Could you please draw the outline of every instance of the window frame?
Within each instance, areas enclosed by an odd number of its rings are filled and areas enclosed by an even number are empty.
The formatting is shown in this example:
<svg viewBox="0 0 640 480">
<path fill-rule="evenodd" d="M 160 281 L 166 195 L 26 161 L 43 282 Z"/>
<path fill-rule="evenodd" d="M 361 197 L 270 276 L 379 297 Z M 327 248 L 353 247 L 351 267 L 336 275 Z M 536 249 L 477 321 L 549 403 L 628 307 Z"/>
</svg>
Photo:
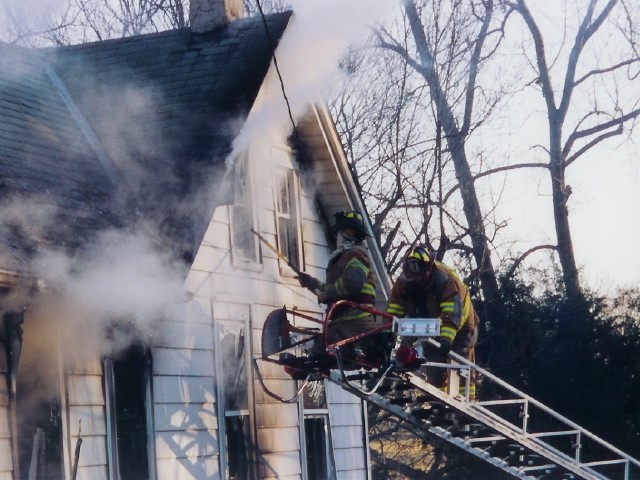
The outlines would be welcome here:
<svg viewBox="0 0 640 480">
<path fill-rule="evenodd" d="M 277 166 L 274 172 L 274 213 L 277 247 L 278 251 L 300 270 L 304 270 L 303 243 L 301 213 L 300 184 L 298 171 L 291 167 Z M 289 253 L 289 248 L 284 248 L 283 233 L 282 231 L 281 220 L 288 221 L 287 232 L 293 239 L 295 243 L 294 247 L 295 259 Z M 282 178 L 286 181 L 288 206 L 289 212 L 281 212 L 280 207 L 282 198 L 281 193 Z M 278 258 L 278 262 L 281 276 L 296 276 L 295 272 L 290 268 L 282 258 Z"/>
<path fill-rule="evenodd" d="M 238 244 L 237 239 L 241 232 L 235 232 L 238 226 L 237 213 L 242 209 L 248 211 L 246 221 L 254 230 L 259 231 L 255 190 L 249 152 L 245 152 L 237 157 L 234 163 L 234 182 L 233 203 L 228 206 L 229 228 L 229 236 L 232 266 L 255 271 L 262 270 L 259 241 L 248 231 L 244 233 L 250 245 L 248 249 Z M 246 178 L 245 184 L 240 184 L 241 175 Z M 251 250 L 247 255 L 246 250 Z M 239 198 L 243 202 L 238 202 Z"/>
<path fill-rule="evenodd" d="M 229 456 L 227 419 L 243 417 L 246 421 L 244 427 L 247 467 L 247 479 L 257 479 L 255 442 L 254 437 L 253 391 L 250 387 L 252 383 L 250 366 L 251 352 L 251 329 L 249 318 L 243 321 L 225 320 L 214 320 L 214 338 L 215 346 L 214 351 L 216 368 L 215 372 L 216 378 L 216 386 L 218 425 L 219 467 L 222 478 L 229 478 L 229 469 L 230 465 Z M 232 410 L 227 409 L 226 390 L 224 379 L 224 373 L 222 345 L 223 334 L 232 331 L 243 331 L 244 345 L 242 354 L 244 359 L 246 380 L 246 407 Z"/>
<path fill-rule="evenodd" d="M 324 452 L 324 465 L 326 465 L 326 471 L 322 473 L 322 478 L 328 480 L 335 480 L 337 475 L 333 444 L 330 418 L 329 414 L 327 394 L 328 394 L 328 386 L 326 380 L 316 382 L 309 382 L 300 396 L 298 400 L 299 404 L 300 428 L 300 441 L 301 449 L 300 453 L 302 462 L 302 476 L 303 480 L 317 480 L 317 472 L 310 472 L 311 465 L 309 461 L 309 457 L 308 453 L 310 449 L 317 450 L 321 447 Z M 323 393 L 323 400 L 322 405 L 311 407 L 305 406 L 306 390 L 312 384 L 316 387 L 321 386 Z M 315 441 L 313 445 L 309 445 L 307 440 L 310 433 L 309 428 L 311 421 L 316 421 L 321 419 L 323 428 L 323 443 L 319 446 Z"/>
<path fill-rule="evenodd" d="M 117 356 L 104 357 L 102 361 L 105 401 L 106 440 L 107 454 L 107 473 L 109 480 L 121 480 L 117 427 L 116 408 L 116 382 L 114 364 L 118 361 Z M 151 351 L 148 346 L 135 342 L 130 348 L 142 348 L 144 357 L 148 360 L 143 367 L 146 371 L 146 381 L 144 387 L 145 434 L 146 440 L 147 470 L 149 480 L 157 478 L 155 463 L 155 438 L 153 413 L 152 382 Z"/>
</svg>

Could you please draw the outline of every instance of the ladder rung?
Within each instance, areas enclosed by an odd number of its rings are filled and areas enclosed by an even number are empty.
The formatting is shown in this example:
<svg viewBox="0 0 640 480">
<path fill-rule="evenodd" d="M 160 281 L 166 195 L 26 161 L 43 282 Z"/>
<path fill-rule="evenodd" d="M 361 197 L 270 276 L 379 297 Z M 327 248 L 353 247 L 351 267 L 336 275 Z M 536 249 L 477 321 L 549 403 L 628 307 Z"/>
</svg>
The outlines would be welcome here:
<svg viewBox="0 0 640 480">
<path fill-rule="evenodd" d="M 479 406 L 505 405 L 518 404 L 526 403 L 526 399 L 513 399 L 509 400 L 494 400 L 478 401 L 474 402 L 474 405 Z"/>
<path fill-rule="evenodd" d="M 506 437 L 499 435 L 494 435 L 496 436 L 479 437 L 471 438 L 465 441 L 471 443 L 492 442 L 504 440 L 506 439 Z"/>
<path fill-rule="evenodd" d="M 554 464 L 547 464 L 543 465 L 527 466 L 520 468 L 524 471 L 528 471 L 547 470 L 552 470 L 558 468 L 558 466 Z"/>
<path fill-rule="evenodd" d="M 580 431 L 578 430 L 568 430 L 566 431 L 545 432 L 529 433 L 528 432 L 527 436 L 530 437 L 538 438 L 550 436 L 571 435 L 575 435 L 580 433 Z"/>
</svg>

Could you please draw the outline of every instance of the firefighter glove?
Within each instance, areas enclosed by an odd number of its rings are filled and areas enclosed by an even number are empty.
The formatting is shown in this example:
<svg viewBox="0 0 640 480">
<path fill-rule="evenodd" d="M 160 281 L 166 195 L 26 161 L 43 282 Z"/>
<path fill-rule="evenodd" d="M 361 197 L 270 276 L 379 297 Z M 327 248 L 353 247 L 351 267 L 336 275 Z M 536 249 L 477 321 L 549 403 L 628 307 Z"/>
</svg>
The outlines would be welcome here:
<svg viewBox="0 0 640 480">
<path fill-rule="evenodd" d="M 301 286 L 308 289 L 312 291 L 318 290 L 321 285 L 320 281 L 314 277 L 304 272 L 300 272 L 297 278 Z"/>
<path fill-rule="evenodd" d="M 329 297 L 328 293 L 324 290 L 319 290 L 315 293 L 317 293 L 318 301 L 318 303 L 326 304 L 330 303 L 328 301 Z"/>
<path fill-rule="evenodd" d="M 443 357 L 447 357 L 450 352 L 452 347 L 452 343 L 448 339 L 441 337 L 440 336 L 439 341 L 440 345 L 439 352 Z"/>
</svg>

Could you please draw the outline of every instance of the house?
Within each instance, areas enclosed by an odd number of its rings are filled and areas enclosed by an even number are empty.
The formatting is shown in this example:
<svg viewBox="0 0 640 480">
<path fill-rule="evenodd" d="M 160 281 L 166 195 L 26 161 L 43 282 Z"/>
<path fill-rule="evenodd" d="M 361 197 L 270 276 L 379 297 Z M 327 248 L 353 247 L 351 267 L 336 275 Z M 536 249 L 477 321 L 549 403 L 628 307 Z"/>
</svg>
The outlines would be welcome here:
<svg viewBox="0 0 640 480">
<path fill-rule="evenodd" d="M 231 3 L 216 0 L 192 6 L 192 28 L 51 49 L 27 49 L 0 43 L 0 374 L 0 479 L 170 480 L 224 478 L 369 478 L 365 409 L 362 401 L 330 384 L 315 382 L 293 403 L 281 403 L 266 395 L 256 378 L 254 359 L 260 356 L 261 324 L 271 310 L 287 304 L 322 316 L 322 309 L 312 294 L 299 287 L 294 272 L 250 231 L 255 229 L 299 268 L 321 278 L 333 243 L 329 230 L 332 214 L 339 209 L 364 209 L 329 114 L 321 103 L 311 102 L 288 136 L 250 136 L 246 127 L 282 97 L 272 98 L 268 92 L 280 90 L 273 60 L 296 16 L 290 12 L 237 20 Z M 287 398 L 294 395 L 298 385 L 274 364 L 257 364 L 270 389 Z M 389 288 L 382 257 L 373 241 L 369 245 L 380 280 L 380 299 Z"/>
</svg>

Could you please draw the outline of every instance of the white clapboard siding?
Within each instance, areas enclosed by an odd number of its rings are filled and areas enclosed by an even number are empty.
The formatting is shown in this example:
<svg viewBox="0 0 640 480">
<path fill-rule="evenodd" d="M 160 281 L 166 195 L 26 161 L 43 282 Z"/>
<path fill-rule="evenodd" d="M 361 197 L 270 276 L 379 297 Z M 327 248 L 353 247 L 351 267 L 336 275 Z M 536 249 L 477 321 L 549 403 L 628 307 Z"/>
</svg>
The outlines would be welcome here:
<svg viewBox="0 0 640 480">
<path fill-rule="evenodd" d="M 192 431 L 164 431 L 158 433 L 156 447 L 157 451 L 157 455 L 160 459 L 183 458 L 188 458 L 192 459 L 196 462 L 211 457 L 217 456 L 219 452 L 218 445 L 218 440 L 214 430 L 194 430 Z"/>
<path fill-rule="evenodd" d="M 153 348 L 153 371 L 154 375 L 196 376 L 207 377 L 211 377 L 214 375 L 212 350 L 197 350 L 185 348 Z"/>
<path fill-rule="evenodd" d="M 366 478 L 366 445 L 363 435 L 363 405 L 359 398 L 352 395 L 330 382 L 327 386 L 327 399 L 330 404 L 329 412 L 336 470 L 339 478 Z"/>
<path fill-rule="evenodd" d="M 108 469 L 107 456 L 105 404 L 103 389 L 103 378 L 98 359 L 93 359 L 75 367 L 75 373 L 67 374 L 65 378 L 68 406 L 69 451 L 71 456 L 69 465 L 73 468 L 74 456 L 79 433 L 82 439 L 78 461 L 77 478 L 91 478 L 106 479 Z"/>
<path fill-rule="evenodd" d="M 301 471 L 301 461 L 299 451 L 294 451 L 290 452 L 266 453 L 261 455 L 261 460 L 259 470 L 259 477 L 264 480 L 268 480 L 275 479 L 279 480 L 300 479 Z"/>
<path fill-rule="evenodd" d="M 152 352 L 153 364 L 153 400 L 154 406 L 153 429 L 155 433 L 155 451 L 158 480 L 187 480 L 218 477 L 218 427 L 214 374 L 213 330 L 210 299 L 212 290 L 211 275 L 203 271 L 191 271 L 186 283 L 186 289 L 194 294 L 194 300 L 183 307 L 171 312 L 171 320 L 162 322 L 160 332 L 155 340 Z M 215 249 L 209 248 L 205 252 L 215 252 Z M 217 241 L 212 236 L 209 241 Z"/>
<path fill-rule="evenodd" d="M 276 428 L 262 428 L 258 430 L 258 443 L 261 447 L 266 449 L 271 452 L 282 452 L 295 451 L 300 449 L 300 439 L 299 432 L 297 427 L 290 427 L 288 428 L 282 427 Z"/>
<path fill-rule="evenodd" d="M 108 480 L 108 475 L 106 469 L 103 467 L 99 467 L 85 466 L 78 469 L 77 474 L 77 480 Z"/>
<path fill-rule="evenodd" d="M 205 479 L 211 479 L 220 478 L 219 473 L 218 459 L 214 456 L 201 457 L 197 459 L 187 458 L 177 456 L 177 451 L 172 458 L 160 458 L 157 462 L 157 476 L 158 480 L 182 480 Z"/>
<path fill-rule="evenodd" d="M 0 438 L 0 479 L 3 473 L 11 474 L 13 467 L 12 463 L 11 446 L 11 442 L 9 438 Z"/>
<path fill-rule="evenodd" d="M 248 326 L 246 341 L 250 355 L 260 358 L 262 328 L 267 315 L 275 309 L 287 306 L 318 312 L 317 318 L 321 320 L 324 307 L 318 305 L 316 295 L 300 287 L 293 271 L 269 248 L 260 242 L 260 257 L 258 263 L 242 265 L 232 258 L 229 208 L 223 206 L 216 209 L 184 285 L 203 312 L 199 326 L 167 325 L 165 332 L 172 340 L 161 339 L 154 351 L 154 389 L 157 444 L 158 472 L 160 480 L 181 478 L 189 472 L 194 478 L 209 467 L 202 463 L 208 449 L 189 449 L 195 445 L 211 445 L 210 459 L 217 459 L 219 443 L 217 426 L 221 421 L 191 425 L 188 420 L 204 412 L 204 399 L 196 400 L 200 381 L 207 382 L 204 388 L 211 396 L 211 418 L 217 417 L 214 363 L 209 366 L 205 357 L 208 348 L 214 349 L 217 342 L 205 325 L 213 325 L 217 322 L 230 322 Z M 298 479 L 302 476 L 300 415 L 298 403 L 284 404 L 266 394 L 253 373 L 250 412 L 259 452 L 259 478 Z M 351 474 L 353 478 L 364 478 L 366 474 L 361 402 L 349 393 L 335 394 L 336 404 L 329 407 L 338 409 L 331 419 L 335 460 L 339 476 Z M 283 148 L 263 148 L 251 150 L 255 227 L 272 246 L 277 245 L 274 205 L 274 172 L 281 168 L 292 168 L 289 153 Z M 330 252 L 325 229 L 316 208 L 313 189 L 319 186 L 300 182 L 300 216 L 303 239 L 301 269 L 323 280 Z M 258 364 L 262 375 L 270 390 L 285 399 L 295 395 L 296 385 L 280 366 L 259 360 Z M 198 440 L 183 446 L 173 438 L 186 428 L 193 428 Z M 195 473 L 182 458 L 185 447 L 199 463 Z M 319 327 L 319 325 L 297 318 L 296 324 Z M 211 467 L 211 478 L 217 478 L 217 464 Z"/>
<path fill-rule="evenodd" d="M 7 384 L 6 369 L 3 363 L 0 369 L 0 480 L 4 478 L 11 480 L 13 467 L 12 460 L 11 433 L 10 427 L 9 398 Z M 0 346 L 0 355 L 4 356 L 4 352 Z"/>
</svg>

